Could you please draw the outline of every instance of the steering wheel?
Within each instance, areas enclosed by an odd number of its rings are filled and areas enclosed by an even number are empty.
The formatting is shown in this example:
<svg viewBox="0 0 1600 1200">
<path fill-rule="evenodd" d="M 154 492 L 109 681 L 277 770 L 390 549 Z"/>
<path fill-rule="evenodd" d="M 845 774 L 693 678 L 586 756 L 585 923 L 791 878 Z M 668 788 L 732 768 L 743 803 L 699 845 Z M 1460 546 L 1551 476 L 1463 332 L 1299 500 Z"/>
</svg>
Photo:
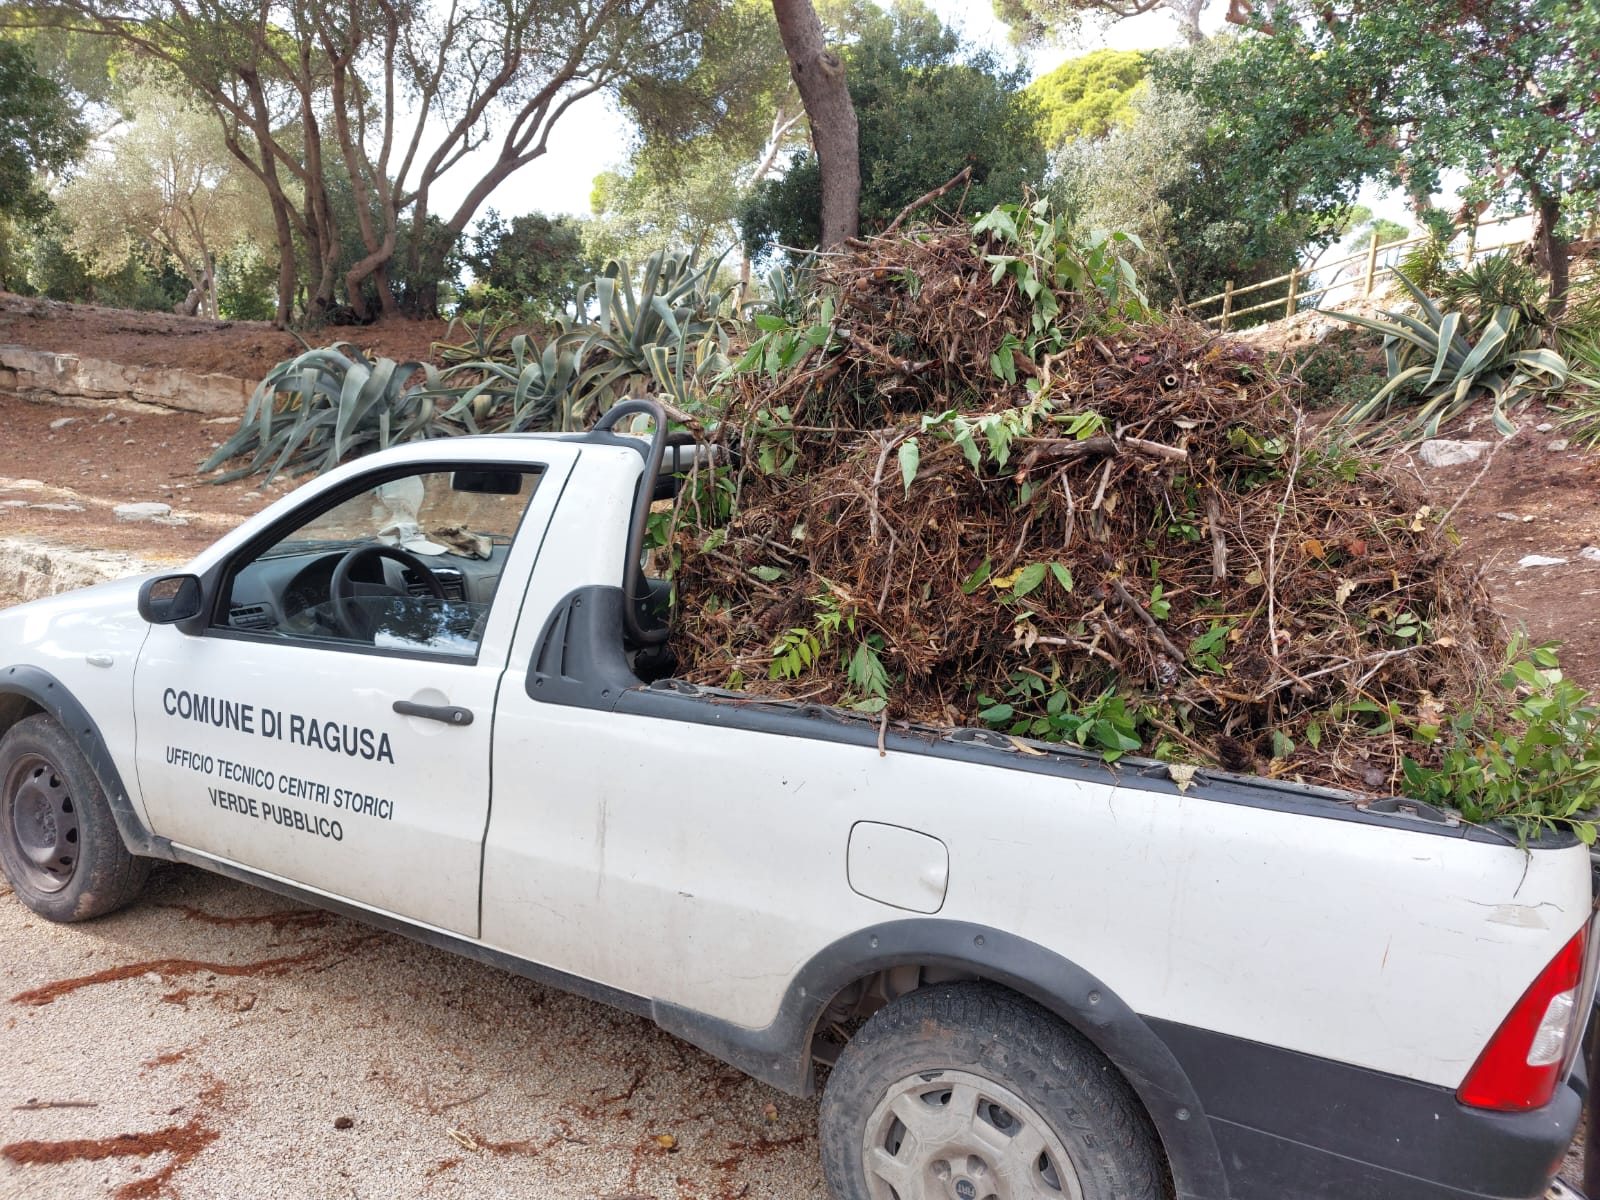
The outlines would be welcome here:
<svg viewBox="0 0 1600 1200">
<path fill-rule="evenodd" d="M 351 578 L 357 569 L 372 560 L 388 558 L 413 571 L 424 583 L 433 597 L 443 601 L 446 597 L 442 584 L 421 557 L 397 546 L 374 544 L 349 551 L 340 560 L 331 576 L 330 591 L 334 621 L 340 633 L 355 640 L 370 641 L 374 637 L 375 625 L 370 615 L 363 610 L 362 600 L 377 597 L 392 597 L 405 594 L 385 584 L 359 582 Z"/>
</svg>

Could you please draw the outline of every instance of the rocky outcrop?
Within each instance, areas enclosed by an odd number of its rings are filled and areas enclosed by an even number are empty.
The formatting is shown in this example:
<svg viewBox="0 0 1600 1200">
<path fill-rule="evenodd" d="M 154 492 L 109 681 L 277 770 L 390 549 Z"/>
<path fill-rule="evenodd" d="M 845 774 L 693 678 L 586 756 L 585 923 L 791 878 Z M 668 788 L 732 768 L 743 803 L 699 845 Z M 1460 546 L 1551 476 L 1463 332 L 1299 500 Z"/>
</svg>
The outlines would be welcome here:
<svg viewBox="0 0 1600 1200">
<path fill-rule="evenodd" d="M 216 416 L 237 416 L 242 413 L 253 389 L 249 382 L 221 374 L 203 374 L 171 368 L 129 366 L 71 354 L 37 350 L 14 345 L 0 345 L 0 391 L 16 393 L 26 399 L 59 403 L 101 405 L 134 403 Z"/>
<path fill-rule="evenodd" d="M 162 564 L 128 553 L 67 547 L 41 538 L 19 536 L 0 538 L 0 596 L 19 601 L 25 601 L 114 579 L 161 569 Z"/>
</svg>

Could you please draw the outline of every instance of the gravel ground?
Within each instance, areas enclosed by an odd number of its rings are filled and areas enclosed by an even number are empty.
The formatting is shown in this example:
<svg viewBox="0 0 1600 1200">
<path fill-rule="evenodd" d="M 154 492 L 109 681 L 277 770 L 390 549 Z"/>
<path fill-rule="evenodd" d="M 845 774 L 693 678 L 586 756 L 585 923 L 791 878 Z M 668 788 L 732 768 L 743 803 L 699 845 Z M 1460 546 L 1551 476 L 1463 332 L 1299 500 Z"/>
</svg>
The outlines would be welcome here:
<svg viewBox="0 0 1600 1200">
<path fill-rule="evenodd" d="M 0 1198 L 194 1198 L 507 1197 L 572 1200 L 795 1200 L 826 1195 L 817 1161 L 816 1102 L 795 1100 L 749 1079 L 637 1018 L 199 871 L 165 866 L 154 873 L 141 902 L 123 913 L 79 926 L 56 926 L 29 913 L 0 885 Z"/>
</svg>

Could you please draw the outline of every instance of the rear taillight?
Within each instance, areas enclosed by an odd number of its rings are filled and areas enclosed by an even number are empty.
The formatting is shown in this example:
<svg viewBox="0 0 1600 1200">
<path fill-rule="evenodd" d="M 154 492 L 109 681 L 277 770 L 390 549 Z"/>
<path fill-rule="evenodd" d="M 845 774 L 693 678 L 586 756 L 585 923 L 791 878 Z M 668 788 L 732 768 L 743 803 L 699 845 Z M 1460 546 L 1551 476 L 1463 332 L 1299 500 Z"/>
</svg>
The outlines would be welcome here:
<svg viewBox="0 0 1600 1200">
<path fill-rule="evenodd" d="M 1581 1035 L 1578 1004 L 1582 984 L 1587 928 L 1575 935 L 1533 982 L 1491 1039 L 1456 1094 L 1461 1103 L 1476 1107 L 1512 1111 L 1538 1108 L 1549 1102 L 1561 1080 L 1573 1040 Z"/>
</svg>

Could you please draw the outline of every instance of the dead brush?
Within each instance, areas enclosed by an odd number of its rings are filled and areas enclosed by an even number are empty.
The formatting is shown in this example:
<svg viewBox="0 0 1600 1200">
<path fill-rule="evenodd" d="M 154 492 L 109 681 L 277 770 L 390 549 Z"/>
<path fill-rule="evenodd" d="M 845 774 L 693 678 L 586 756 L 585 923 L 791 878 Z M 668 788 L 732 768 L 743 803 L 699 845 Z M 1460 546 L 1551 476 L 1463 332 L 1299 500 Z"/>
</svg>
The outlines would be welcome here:
<svg viewBox="0 0 1600 1200">
<path fill-rule="evenodd" d="M 1056 318 L 1041 332 L 1017 276 L 992 269 L 999 246 L 960 226 L 858 244 L 818 267 L 820 333 L 754 348 L 715 436 L 731 452 L 722 479 L 698 478 L 674 513 L 682 614 L 673 638 L 683 676 L 695 682 L 826 702 L 936 726 L 985 723 L 1021 736 L 1076 742 L 1114 757 L 1127 750 L 1380 793 L 1399 789 L 1404 756 L 1431 761 L 1406 731 L 1469 699 L 1501 661 L 1505 637 L 1477 579 L 1460 565 L 1414 487 L 1300 426 L 1284 385 L 1250 353 L 1194 324 L 1129 320 L 1097 304 L 1093 290 L 1055 287 Z"/>
</svg>

